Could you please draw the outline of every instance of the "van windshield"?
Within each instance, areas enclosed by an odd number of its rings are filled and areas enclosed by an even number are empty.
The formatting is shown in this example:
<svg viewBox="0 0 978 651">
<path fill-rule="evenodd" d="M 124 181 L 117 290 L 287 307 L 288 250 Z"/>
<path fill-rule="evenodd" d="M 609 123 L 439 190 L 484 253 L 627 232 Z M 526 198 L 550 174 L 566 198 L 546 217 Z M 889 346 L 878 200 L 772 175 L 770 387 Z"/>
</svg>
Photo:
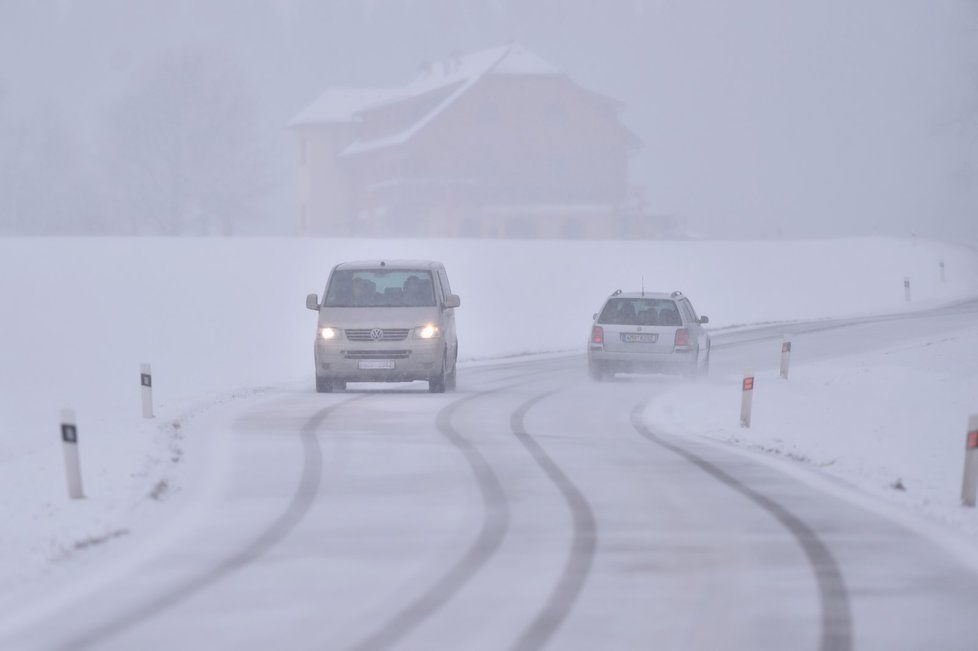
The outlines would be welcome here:
<svg viewBox="0 0 978 651">
<path fill-rule="evenodd" d="M 682 326 L 682 322 L 678 307 L 674 300 L 664 299 L 630 298 L 614 298 L 608 301 L 599 318 L 599 323 L 611 325 L 662 326 Z"/>
<path fill-rule="evenodd" d="M 429 271 L 413 270 L 371 270 L 337 270 L 332 274 L 324 302 L 324 307 L 424 307 L 436 305 L 432 276 Z"/>
</svg>

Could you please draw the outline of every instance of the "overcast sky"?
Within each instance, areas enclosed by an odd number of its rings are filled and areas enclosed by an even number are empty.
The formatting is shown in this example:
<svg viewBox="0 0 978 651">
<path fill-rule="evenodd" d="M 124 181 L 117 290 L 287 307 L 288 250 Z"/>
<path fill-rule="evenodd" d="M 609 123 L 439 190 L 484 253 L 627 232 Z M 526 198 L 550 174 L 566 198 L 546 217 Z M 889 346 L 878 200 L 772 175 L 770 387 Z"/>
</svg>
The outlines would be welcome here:
<svg viewBox="0 0 978 651">
<path fill-rule="evenodd" d="M 515 40 L 554 63 L 581 84 L 624 101 L 623 119 L 645 144 L 633 164 L 633 182 L 643 187 L 652 210 L 682 218 L 691 230 L 711 235 L 792 236 L 883 232 L 978 238 L 978 47 L 978 9 L 968 0 L 626 0 L 472 0 L 274 1 L 0 0 L 0 126 L 56 109 L 86 148 L 97 149 L 107 110 L 151 63 L 187 49 L 204 50 L 234 63 L 256 97 L 260 131 L 271 144 L 272 178 L 265 208 L 273 221 L 288 222 L 294 214 L 292 142 L 284 127 L 290 117 L 329 85 L 375 86 L 408 82 L 422 62 Z"/>
</svg>

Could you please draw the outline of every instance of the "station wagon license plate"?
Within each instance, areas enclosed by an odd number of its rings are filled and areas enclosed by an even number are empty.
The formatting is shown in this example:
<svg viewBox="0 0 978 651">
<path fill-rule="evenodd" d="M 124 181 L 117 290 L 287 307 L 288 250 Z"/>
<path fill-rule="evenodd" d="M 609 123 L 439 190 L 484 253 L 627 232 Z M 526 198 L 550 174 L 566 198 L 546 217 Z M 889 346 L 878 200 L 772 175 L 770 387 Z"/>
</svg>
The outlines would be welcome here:
<svg viewBox="0 0 978 651">
<path fill-rule="evenodd" d="M 624 343 L 656 343 L 658 338 L 658 333 L 621 333 L 621 341 Z"/>
<path fill-rule="evenodd" d="M 395 360 L 387 359 L 380 359 L 376 360 L 360 360 L 357 367 L 361 370 L 392 370 L 396 368 L 396 364 Z"/>
</svg>

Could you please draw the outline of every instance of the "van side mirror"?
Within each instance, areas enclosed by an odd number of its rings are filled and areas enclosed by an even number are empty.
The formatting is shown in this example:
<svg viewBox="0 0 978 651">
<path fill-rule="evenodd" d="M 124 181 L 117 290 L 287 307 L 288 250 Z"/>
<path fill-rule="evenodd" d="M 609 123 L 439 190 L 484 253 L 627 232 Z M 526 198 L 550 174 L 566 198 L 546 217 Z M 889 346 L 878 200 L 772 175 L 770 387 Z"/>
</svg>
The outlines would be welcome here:
<svg viewBox="0 0 978 651">
<path fill-rule="evenodd" d="M 708 324 L 709 322 L 709 317 L 705 315 L 700 317 L 699 322 L 699 323 L 704 324 Z"/>
<path fill-rule="evenodd" d="M 592 316 L 592 320 L 596 321 L 598 317 L 598 313 L 593 313 Z"/>
<path fill-rule="evenodd" d="M 318 295 L 314 293 L 307 295 L 306 300 L 306 308 L 315 311 L 319 311 L 319 304 Z"/>
<path fill-rule="evenodd" d="M 444 305 L 445 308 L 456 308 L 460 307 L 461 301 L 459 296 L 455 294 L 450 294 L 445 298 Z"/>
</svg>

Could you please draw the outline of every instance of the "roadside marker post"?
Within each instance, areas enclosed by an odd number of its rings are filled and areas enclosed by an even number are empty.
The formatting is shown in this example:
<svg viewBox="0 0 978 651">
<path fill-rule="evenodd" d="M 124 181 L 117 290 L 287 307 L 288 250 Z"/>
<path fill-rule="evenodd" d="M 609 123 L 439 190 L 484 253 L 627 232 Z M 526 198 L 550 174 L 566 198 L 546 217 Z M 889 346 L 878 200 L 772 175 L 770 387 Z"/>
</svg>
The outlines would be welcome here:
<svg viewBox="0 0 978 651">
<path fill-rule="evenodd" d="M 745 371 L 742 386 L 742 400 L 740 424 L 742 428 L 749 428 L 751 423 L 752 397 L 754 386 L 754 376 L 752 370 Z"/>
<path fill-rule="evenodd" d="M 61 411 L 61 437 L 63 445 L 68 492 L 70 499 L 80 499 L 84 498 L 78 449 L 78 435 L 76 419 L 73 411 L 68 408 Z"/>
<path fill-rule="evenodd" d="M 940 273 L 940 277 L 941 283 L 946 283 L 946 267 L 945 263 L 942 259 L 939 263 Z"/>
<path fill-rule="evenodd" d="M 788 379 L 790 356 L 792 345 L 791 341 L 785 336 L 782 342 L 781 353 L 780 377 L 786 380 Z"/>
<path fill-rule="evenodd" d="M 968 433 L 966 439 L 965 461 L 962 492 L 962 502 L 965 506 L 974 507 L 976 503 L 976 489 L 978 489 L 978 415 L 972 415 L 969 420 Z"/>
<path fill-rule="evenodd" d="M 142 395 L 142 407 L 143 417 L 147 419 L 154 418 L 153 408 L 152 379 L 151 364 L 141 364 L 140 380 Z"/>
<path fill-rule="evenodd" d="M 904 278 L 905 300 L 907 302 L 911 302 L 911 285 L 909 276 Z"/>
</svg>

